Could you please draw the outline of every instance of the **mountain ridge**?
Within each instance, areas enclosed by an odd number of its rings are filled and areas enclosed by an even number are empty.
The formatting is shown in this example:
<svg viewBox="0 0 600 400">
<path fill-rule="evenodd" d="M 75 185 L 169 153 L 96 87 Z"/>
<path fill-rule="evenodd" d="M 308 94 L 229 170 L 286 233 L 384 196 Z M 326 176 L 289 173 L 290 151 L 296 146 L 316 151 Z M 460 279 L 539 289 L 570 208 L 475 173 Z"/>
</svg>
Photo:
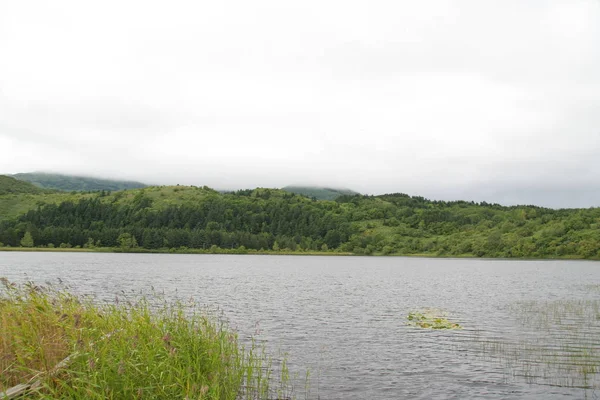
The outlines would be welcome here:
<svg viewBox="0 0 600 400">
<path fill-rule="evenodd" d="M 5 175 L 0 175 L 0 195 L 13 194 L 23 193 L 32 194 L 41 194 L 49 192 L 45 190 L 25 181 L 19 180 L 13 177 Z"/>
<path fill-rule="evenodd" d="M 19 180 L 31 183 L 36 186 L 45 189 L 53 189 L 63 191 L 100 191 L 105 190 L 112 191 L 143 188 L 149 186 L 143 183 L 135 181 L 109 179 L 92 177 L 88 176 L 53 173 L 45 172 L 32 172 L 30 173 L 17 173 L 9 176 Z"/>
<path fill-rule="evenodd" d="M 361 194 L 348 188 L 337 188 L 330 186 L 304 185 L 289 185 L 280 189 L 287 192 L 302 195 L 319 200 L 334 200 L 342 196 L 347 195 L 351 196 Z"/>
</svg>

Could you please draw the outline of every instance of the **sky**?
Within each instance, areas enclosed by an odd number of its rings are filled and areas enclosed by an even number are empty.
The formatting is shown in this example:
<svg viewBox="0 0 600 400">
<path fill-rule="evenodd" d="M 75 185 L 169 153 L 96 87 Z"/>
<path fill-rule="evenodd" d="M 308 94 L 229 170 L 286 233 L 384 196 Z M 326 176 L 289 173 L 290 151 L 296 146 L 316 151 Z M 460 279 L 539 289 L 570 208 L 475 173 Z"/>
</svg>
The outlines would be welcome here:
<svg viewBox="0 0 600 400">
<path fill-rule="evenodd" d="M 183 184 L 232 189 L 306 184 L 349 188 L 367 194 L 400 192 L 440 200 L 467 200 L 560 207 L 600 207 L 600 0 L 342 1 L 176 1 L 68 1 L 0 0 L 0 174 L 41 171 L 135 180 L 153 184 Z"/>
</svg>

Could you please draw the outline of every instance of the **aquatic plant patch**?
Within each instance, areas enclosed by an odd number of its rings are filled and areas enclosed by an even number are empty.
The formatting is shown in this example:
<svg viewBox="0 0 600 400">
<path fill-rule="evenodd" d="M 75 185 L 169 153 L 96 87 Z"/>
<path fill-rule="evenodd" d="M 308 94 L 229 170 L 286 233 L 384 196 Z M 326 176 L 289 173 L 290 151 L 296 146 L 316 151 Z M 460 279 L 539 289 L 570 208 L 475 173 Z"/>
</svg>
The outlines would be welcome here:
<svg viewBox="0 0 600 400">
<path fill-rule="evenodd" d="M 508 308 L 510 317 L 515 324 L 506 323 L 508 330 L 504 332 L 493 332 L 493 336 L 487 335 L 478 339 L 481 354 L 499 362 L 504 370 L 513 378 L 522 379 L 531 384 L 545 385 L 596 390 L 600 389 L 600 299 L 569 299 L 549 301 L 522 301 L 514 303 Z"/>
<path fill-rule="evenodd" d="M 445 312 L 433 309 L 424 309 L 424 310 L 408 312 L 407 321 L 407 325 L 425 329 L 462 329 L 461 325 L 448 319 Z"/>
</svg>

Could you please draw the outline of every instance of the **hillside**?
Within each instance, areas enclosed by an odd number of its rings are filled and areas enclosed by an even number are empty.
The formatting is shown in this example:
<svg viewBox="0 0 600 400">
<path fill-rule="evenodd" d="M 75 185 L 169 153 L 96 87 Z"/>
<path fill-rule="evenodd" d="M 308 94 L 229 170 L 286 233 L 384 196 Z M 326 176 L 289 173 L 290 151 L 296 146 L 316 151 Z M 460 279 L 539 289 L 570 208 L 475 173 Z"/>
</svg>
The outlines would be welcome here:
<svg viewBox="0 0 600 400">
<path fill-rule="evenodd" d="M 532 206 L 518 206 L 506 207 L 489 203 L 431 201 L 421 197 L 398 193 L 378 196 L 344 195 L 333 201 L 321 201 L 275 189 L 244 190 L 231 193 L 220 193 L 207 187 L 167 186 L 112 192 L 63 194 L 62 200 L 55 194 L 25 194 L 0 196 L 0 210 L 13 203 L 11 210 L 0 223 L 0 242 L 17 247 L 23 235 L 29 230 L 36 245 L 97 246 L 155 249 L 205 249 L 214 248 L 247 250 L 338 251 L 369 255 L 374 254 L 539 258 L 600 258 L 600 208 L 555 210 Z"/>
<path fill-rule="evenodd" d="M 46 192 L 30 183 L 19 180 L 9 176 L 0 175 L 0 195 L 13 194 L 40 194 Z"/>
<path fill-rule="evenodd" d="M 126 181 L 103 179 L 88 177 L 77 176 L 36 172 L 34 173 L 20 173 L 11 176 L 22 181 L 29 182 L 41 188 L 52 189 L 64 191 L 112 191 L 142 188 L 148 186 L 142 183 L 133 181 Z"/>
<path fill-rule="evenodd" d="M 355 195 L 360 193 L 358 193 L 348 189 L 341 189 L 321 187 L 311 186 L 287 186 L 281 189 L 287 192 L 306 196 L 310 198 L 314 198 L 318 200 L 334 200 L 339 197 L 343 195 Z"/>
</svg>

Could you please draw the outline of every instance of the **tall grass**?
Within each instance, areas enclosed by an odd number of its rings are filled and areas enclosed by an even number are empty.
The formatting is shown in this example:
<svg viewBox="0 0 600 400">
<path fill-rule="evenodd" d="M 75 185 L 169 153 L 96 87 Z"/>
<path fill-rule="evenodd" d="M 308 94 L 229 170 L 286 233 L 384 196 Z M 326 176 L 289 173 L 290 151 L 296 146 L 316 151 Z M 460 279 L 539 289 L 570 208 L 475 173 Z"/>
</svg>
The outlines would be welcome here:
<svg viewBox="0 0 600 400">
<path fill-rule="evenodd" d="M 203 314 L 193 305 L 163 302 L 157 306 L 142 298 L 134 304 L 129 302 L 107 305 L 99 305 L 65 291 L 39 287 L 32 284 L 17 286 L 3 279 L 0 291 L 0 393 L 18 384 L 37 382 L 27 398 L 113 399 L 136 398 L 175 399 L 270 399 L 271 367 L 263 349 L 253 345 L 246 349 L 240 343 L 236 334 L 229 331 L 218 321 Z M 278 393 L 287 384 L 283 375 L 283 381 L 276 384 Z"/>
</svg>

